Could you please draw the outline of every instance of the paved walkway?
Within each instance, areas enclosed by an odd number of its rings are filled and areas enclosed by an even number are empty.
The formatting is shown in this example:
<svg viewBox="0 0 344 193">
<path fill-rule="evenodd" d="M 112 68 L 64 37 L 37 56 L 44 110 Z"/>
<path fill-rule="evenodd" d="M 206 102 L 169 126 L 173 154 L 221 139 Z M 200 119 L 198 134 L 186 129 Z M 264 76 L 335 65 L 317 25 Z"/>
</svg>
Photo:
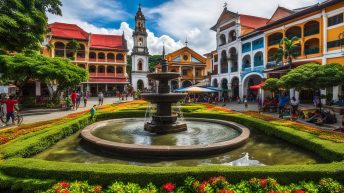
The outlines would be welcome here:
<svg viewBox="0 0 344 193">
<path fill-rule="evenodd" d="M 225 107 L 232 110 L 241 112 L 244 111 L 258 111 L 258 105 L 255 103 L 250 103 L 248 104 L 248 108 L 245 108 L 244 104 L 239 104 L 236 102 L 232 102 L 234 103 L 226 103 L 226 105 Z M 306 122 L 303 120 L 298 120 L 296 121 L 305 124 L 312 125 L 310 126 L 321 128 L 319 129 L 330 130 L 336 129 L 340 127 L 341 127 L 341 122 L 342 116 L 337 113 L 336 112 L 337 122 L 337 123 L 329 125 L 319 126 Z M 263 113 L 277 118 L 278 118 L 278 114 L 276 113 Z M 302 107 L 313 108 L 313 106 L 311 105 L 303 104 L 299 105 Z M 220 103 L 219 105 L 221 105 Z"/>
<path fill-rule="evenodd" d="M 90 109 L 93 105 L 98 105 L 98 98 L 89 98 L 88 102 L 86 107 L 84 107 L 83 101 L 82 101 L 78 110 L 71 110 L 67 111 L 64 109 L 38 109 L 26 110 L 20 113 L 23 115 L 23 120 L 24 118 L 23 124 L 33 123 L 42 121 L 46 121 L 61 118 L 70 114 L 77 112 L 79 112 Z M 123 101 L 118 98 L 110 97 L 112 98 L 104 98 L 104 100 L 103 104 L 110 104 L 117 103 Z M 133 99 L 134 98 L 130 97 L 129 96 L 128 101 L 132 101 Z M 0 128 L 2 127 L 1 125 Z"/>
</svg>

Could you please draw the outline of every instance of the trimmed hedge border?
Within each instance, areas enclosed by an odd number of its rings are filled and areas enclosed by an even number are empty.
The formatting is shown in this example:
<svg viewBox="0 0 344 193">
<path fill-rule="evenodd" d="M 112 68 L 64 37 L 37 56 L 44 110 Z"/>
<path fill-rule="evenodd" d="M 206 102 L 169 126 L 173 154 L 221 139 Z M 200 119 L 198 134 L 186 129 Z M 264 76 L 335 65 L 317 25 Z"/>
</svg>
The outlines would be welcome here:
<svg viewBox="0 0 344 193">
<path fill-rule="evenodd" d="M 215 176 L 222 175 L 235 181 L 247 180 L 254 177 L 262 178 L 267 177 L 272 177 L 277 179 L 282 183 L 288 183 L 306 180 L 318 180 L 324 177 L 329 177 L 340 181 L 344 181 L 344 144 L 332 142 L 315 137 L 315 135 L 284 126 L 277 126 L 262 120 L 241 114 L 237 114 L 201 113 L 195 112 L 193 113 L 183 113 L 187 117 L 208 118 L 219 119 L 236 122 L 252 129 L 257 129 L 262 131 L 269 135 L 275 136 L 314 152 L 329 161 L 342 161 L 325 164 L 252 167 L 210 166 L 184 167 L 159 167 L 133 166 L 113 164 L 88 164 L 57 162 L 26 158 L 43 151 L 65 137 L 74 133 L 92 122 L 87 114 L 78 118 L 60 125 L 45 129 L 19 137 L 15 140 L 3 146 L 0 150 L 6 160 L 0 161 L 0 185 L 4 184 L 8 186 L 18 184 L 18 180 L 23 180 L 28 182 L 28 184 L 36 184 L 37 187 L 50 185 L 57 180 L 87 180 L 91 183 L 96 183 L 107 186 L 109 182 L 114 181 L 134 182 L 143 185 L 151 182 L 159 184 L 169 181 L 180 183 L 188 176 L 193 176 L 197 179 L 201 180 L 210 176 Z M 145 112 L 142 110 L 130 110 L 126 109 L 113 112 L 99 113 L 97 116 L 97 121 L 118 118 L 143 117 Z M 23 182 L 21 188 L 25 190 L 28 188 Z"/>
</svg>

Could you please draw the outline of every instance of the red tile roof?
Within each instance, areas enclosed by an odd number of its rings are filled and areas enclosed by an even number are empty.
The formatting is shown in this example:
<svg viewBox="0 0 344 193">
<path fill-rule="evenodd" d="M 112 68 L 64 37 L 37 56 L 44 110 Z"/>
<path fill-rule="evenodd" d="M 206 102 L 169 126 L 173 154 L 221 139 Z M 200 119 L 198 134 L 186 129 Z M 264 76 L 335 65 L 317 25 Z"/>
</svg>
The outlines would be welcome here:
<svg viewBox="0 0 344 193">
<path fill-rule="evenodd" d="M 53 37 L 70 39 L 87 40 L 88 38 L 88 33 L 86 32 L 78 26 L 74 24 L 60 23 L 56 22 L 54 23 L 49 25 L 50 33 Z"/>
<path fill-rule="evenodd" d="M 90 44 L 91 48 L 98 49 L 110 49 L 121 50 L 123 51 L 127 50 L 126 46 L 126 42 L 123 36 L 121 35 L 109 35 L 95 34 L 91 34 Z"/>
<path fill-rule="evenodd" d="M 87 41 L 89 36 L 91 36 L 90 39 L 90 44 L 91 48 L 96 49 L 102 49 L 123 51 L 127 51 L 127 48 L 126 41 L 123 35 L 112 35 L 94 34 L 90 34 L 88 33 L 78 26 L 74 24 L 60 23 L 56 22 L 49 25 L 50 33 L 53 37 L 57 38 L 70 39 L 83 40 Z"/>
<path fill-rule="evenodd" d="M 256 29 L 265 25 L 269 20 L 270 19 L 264 18 L 253 16 L 242 14 L 240 14 L 240 23 L 243 27 L 244 26 L 251 28 Z"/>
</svg>

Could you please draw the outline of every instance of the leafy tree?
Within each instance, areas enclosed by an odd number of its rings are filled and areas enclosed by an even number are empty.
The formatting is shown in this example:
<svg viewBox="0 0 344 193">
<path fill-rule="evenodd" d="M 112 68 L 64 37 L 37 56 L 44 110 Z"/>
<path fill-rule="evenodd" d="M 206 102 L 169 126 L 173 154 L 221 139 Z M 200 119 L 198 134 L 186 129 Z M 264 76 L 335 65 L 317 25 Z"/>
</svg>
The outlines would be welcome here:
<svg viewBox="0 0 344 193">
<path fill-rule="evenodd" d="M 279 79 L 275 78 L 269 78 L 271 79 L 267 79 L 264 86 L 262 87 L 264 90 L 268 90 L 272 92 L 273 93 L 273 97 L 277 91 L 281 88 L 281 86 L 279 82 Z"/>
<path fill-rule="evenodd" d="M 281 41 L 279 45 L 279 49 L 278 49 L 276 57 L 278 62 L 287 59 L 287 60 L 290 65 L 290 69 L 291 68 L 292 62 L 293 59 L 299 54 L 297 50 L 298 46 L 297 44 L 298 38 L 296 37 L 291 38 L 293 39 L 283 38 Z"/>
<path fill-rule="evenodd" d="M 17 54 L 12 56 L 10 55 L 0 55 L 0 65 L 4 65 L 4 72 L 1 78 L 3 80 L 12 82 L 18 87 L 21 93 L 23 87 L 26 85 L 29 80 L 38 80 L 45 83 L 52 88 L 57 84 L 57 89 L 50 89 L 53 91 L 52 95 L 53 99 L 57 100 L 61 92 L 69 88 L 74 88 L 82 82 L 87 80 L 88 74 L 86 70 L 75 65 L 71 63 L 68 59 L 56 58 L 52 58 L 46 57 L 42 55 L 31 55 Z"/>
<path fill-rule="evenodd" d="M 155 70 L 155 66 L 160 63 L 161 59 L 161 55 L 150 55 L 149 58 L 149 70 L 150 72 L 154 72 Z"/>
<path fill-rule="evenodd" d="M 0 50 L 4 50 L 15 51 L 19 52 L 27 49 L 31 49 L 38 50 L 46 32 L 48 19 L 45 12 L 48 12 L 57 15 L 61 15 L 61 8 L 62 4 L 60 0 L 0 0 Z"/>
</svg>

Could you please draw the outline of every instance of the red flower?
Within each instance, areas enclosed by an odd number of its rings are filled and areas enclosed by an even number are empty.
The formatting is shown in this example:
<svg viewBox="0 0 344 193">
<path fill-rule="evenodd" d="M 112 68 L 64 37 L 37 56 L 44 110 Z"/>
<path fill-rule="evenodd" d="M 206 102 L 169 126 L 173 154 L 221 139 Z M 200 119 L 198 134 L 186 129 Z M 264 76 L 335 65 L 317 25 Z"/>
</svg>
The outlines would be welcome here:
<svg viewBox="0 0 344 193">
<path fill-rule="evenodd" d="M 209 183 L 205 181 L 201 183 L 199 187 L 200 189 L 204 189 L 205 187 L 205 186 Z"/>
<path fill-rule="evenodd" d="M 65 190 L 61 193 L 70 193 L 70 191 L 69 190 Z"/>
<path fill-rule="evenodd" d="M 233 193 L 233 191 L 229 190 L 222 189 L 221 191 L 220 189 L 218 193 Z"/>
<path fill-rule="evenodd" d="M 298 189 L 293 192 L 295 193 L 307 193 L 305 191 L 301 189 Z"/>
<path fill-rule="evenodd" d="M 168 192 L 172 192 L 175 188 L 175 186 L 172 182 L 168 182 L 164 185 L 163 186 L 162 188 Z"/>
<path fill-rule="evenodd" d="M 69 187 L 69 183 L 64 181 L 60 182 L 59 181 L 59 185 L 63 188 L 68 188 Z"/>
<path fill-rule="evenodd" d="M 94 192 L 99 193 L 103 192 L 102 191 L 102 187 L 98 185 L 99 186 L 95 186 L 94 188 Z"/>
<path fill-rule="evenodd" d="M 270 191 L 268 192 L 270 193 L 276 193 L 276 192 L 272 190 Z"/>
<path fill-rule="evenodd" d="M 265 179 L 260 179 L 260 186 L 264 187 L 267 186 L 267 180 Z"/>
</svg>

